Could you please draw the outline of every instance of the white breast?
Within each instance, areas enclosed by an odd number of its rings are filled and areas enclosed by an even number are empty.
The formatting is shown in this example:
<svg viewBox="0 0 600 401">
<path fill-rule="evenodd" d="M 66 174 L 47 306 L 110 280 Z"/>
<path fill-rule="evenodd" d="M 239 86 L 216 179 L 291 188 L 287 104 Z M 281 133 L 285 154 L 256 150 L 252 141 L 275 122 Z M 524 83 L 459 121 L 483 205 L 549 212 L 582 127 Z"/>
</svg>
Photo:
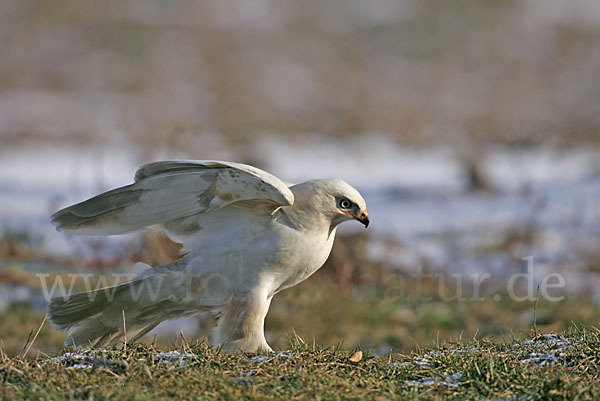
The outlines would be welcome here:
<svg viewBox="0 0 600 401">
<path fill-rule="evenodd" d="M 335 229 L 329 236 L 327 232 L 320 233 L 301 231 L 294 232 L 295 239 L 291 241 L 291 236 L 286 235 L 289 242 L 294 242 L 294 246 L 281 249 L 277 264 L 275 264 L 269 269 L 265 273 L 271 276 L 273 280 L 272 292 L 273 294 L 302 282 L 318 270 L 326 261 L 331 251 L 335 234 Z"/>
<path fill-rule="evenodd" d="M 234 210 L 223 210 L 197 220 L 193 223 L 200 229 L 186 238 L 185 246 L 193 251 L 186 257 L 190 262 L 188 266 L 190 275 L 213 275 L 222 277 L 223 284 L 229 290 L 248 290 L 259 286 L 266 289 L 271 295 L 301 282 L 318 270 L 329 256 L 333 244 L 335 229 L 330 235 L 326 227 L 316 231 L 297 229 L 273 219 L 269 216 L 238 213 Z"/>
</svg>

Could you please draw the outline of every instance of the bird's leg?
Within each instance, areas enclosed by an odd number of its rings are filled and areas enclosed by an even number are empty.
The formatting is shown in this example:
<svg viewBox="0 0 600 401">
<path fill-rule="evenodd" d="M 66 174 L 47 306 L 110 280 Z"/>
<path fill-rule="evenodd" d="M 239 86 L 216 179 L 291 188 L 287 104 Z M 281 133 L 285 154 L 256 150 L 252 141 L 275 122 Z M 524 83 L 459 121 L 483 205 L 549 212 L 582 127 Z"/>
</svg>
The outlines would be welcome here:
<svg viewBox="0 0 600 401">
<path fill-rule="evenodd" d="M 222 345 L 223 351 L 232 353 L 240 351 L 250 353 L 268 353 L 273 351 L 267 343 L 264 334 L 264 321 L 270 305 L 271 298 L 266 295 L 259 292 L 245 292 L 232 297 L 230 302 L 222 312 L 216 329 L 216 342 Z"/>
</svg>

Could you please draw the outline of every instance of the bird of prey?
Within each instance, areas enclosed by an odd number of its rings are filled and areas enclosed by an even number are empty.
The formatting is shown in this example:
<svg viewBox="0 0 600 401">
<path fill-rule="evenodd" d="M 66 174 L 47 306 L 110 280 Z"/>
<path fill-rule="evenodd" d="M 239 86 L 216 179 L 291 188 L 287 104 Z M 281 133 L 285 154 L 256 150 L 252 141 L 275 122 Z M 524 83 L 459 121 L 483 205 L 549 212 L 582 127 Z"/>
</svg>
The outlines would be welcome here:
<svg viewBox="0 0 600 401">
<path fill-rule="evenodd" d="M 322 179 L 291 185 L 260 169 L 244 164 L 220 161 L 160 161 L 144 165 L 136 171 L 134 183 L 106 192 L 57 212 L 51 218 L 57 229 L 79 234 L 108 235 L 130 232 L 147 227 L 159 227 L 170 239 L 183 245 L 183 256 L 168 264 L 148 268 L 130 281 L 110 287 L 52 299 L 49 306 L 49 318 L 60 329 L 68 331 L 67 345 L 84 347 L 114 343 L 125 335 L 135 341 L 165 320 L 188 316 L 201 312 L 210 312 L 218 320 L 211 341 L 227 352 L 265 353 L 272 351 L 264 336 L 264 321 L 274 295 L 305 280 L 323 265 L 331 251 L 337 226 L 344 221 L 355 219 L 368 227 L 369 220 L 365 201 L 356 189 L 340 179 Z"/>
</svg>

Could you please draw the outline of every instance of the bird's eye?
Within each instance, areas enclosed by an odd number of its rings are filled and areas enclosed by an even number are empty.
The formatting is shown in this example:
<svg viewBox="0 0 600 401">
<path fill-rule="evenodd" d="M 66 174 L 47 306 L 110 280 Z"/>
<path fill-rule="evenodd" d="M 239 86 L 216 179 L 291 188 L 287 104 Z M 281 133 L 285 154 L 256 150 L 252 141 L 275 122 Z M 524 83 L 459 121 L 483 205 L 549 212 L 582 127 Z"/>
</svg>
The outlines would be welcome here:
<svg viewBox="0 0 600 401">
<path fill-rule="evenodd" d="M 347 199 L 342 199 L 340 202 L 340 207 L 344 209 L 349 209 L 351 206 L 351 202 Z"/>
</svg>

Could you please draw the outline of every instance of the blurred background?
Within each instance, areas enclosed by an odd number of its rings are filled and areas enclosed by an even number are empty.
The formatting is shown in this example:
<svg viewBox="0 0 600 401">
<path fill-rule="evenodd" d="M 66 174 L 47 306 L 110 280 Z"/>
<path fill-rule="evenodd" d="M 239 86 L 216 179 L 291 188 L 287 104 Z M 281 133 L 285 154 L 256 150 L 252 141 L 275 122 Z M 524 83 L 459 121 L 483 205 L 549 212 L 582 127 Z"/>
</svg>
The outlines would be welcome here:
<svg viewBox="0 0 600 401">
<path fill-rule="evenodd" d="M 137 165 L 160 159 L 219 159 L 251 163 L 291 182 L 320 177 L 340 177 L 359 188 L 368 202 L 372 225 L 364 231 L 359 224 L 344 224 L 328 264 L 305 283 L 277 296 L 266 321 L 270 345 L 283 349 L 294 332 L 304 340 L 348 348 L 358 345 L 376 352 L 405 351 L 436 342 L 477 336 L 493 339 L 532 328 L 535 302 L 507 297 L 510 276 L 528 271 L 528 261 L 533 261 L 534 286 L 553 272 L 564 278 L 564 285 L 550 292 L 561 301 L 539 300 L 535 312 L 538 330 L 553 331 L 571 325 L 598 325 L 600 309 L 600 2 L 593 0 L 438 1 L 434 0 L 320 1 L 259 0 L 177 1 L 0 0 L 0 340 L 10 356 L 20 352 L 30 331 L 38 329 L 46 310 L 42 277 L 63 277 L 68 287 L 70 273 L 109 274 L 132 271 L 136 262 L 159 264 L 177 258 L 177 247 L 163 238 L 134 235 L 103 238 L 70 236 L 55 232 L 48 219 L 53 211 L 105 190 L 132 182 Z M 204 336 L 210 323 L 203 317 L 167 322 L 150 335 L 165 344 L 173 343 L 180 327 L 188 339 Z M 65 337 L 46 322 L 32 350 L 49 353 L 58 352 Z M 519 295 L 527 294 L 529 282 L 519 279 Z M 490 275 L 478 289 L 473 284 L 485 274 Z"/>
</svg>

